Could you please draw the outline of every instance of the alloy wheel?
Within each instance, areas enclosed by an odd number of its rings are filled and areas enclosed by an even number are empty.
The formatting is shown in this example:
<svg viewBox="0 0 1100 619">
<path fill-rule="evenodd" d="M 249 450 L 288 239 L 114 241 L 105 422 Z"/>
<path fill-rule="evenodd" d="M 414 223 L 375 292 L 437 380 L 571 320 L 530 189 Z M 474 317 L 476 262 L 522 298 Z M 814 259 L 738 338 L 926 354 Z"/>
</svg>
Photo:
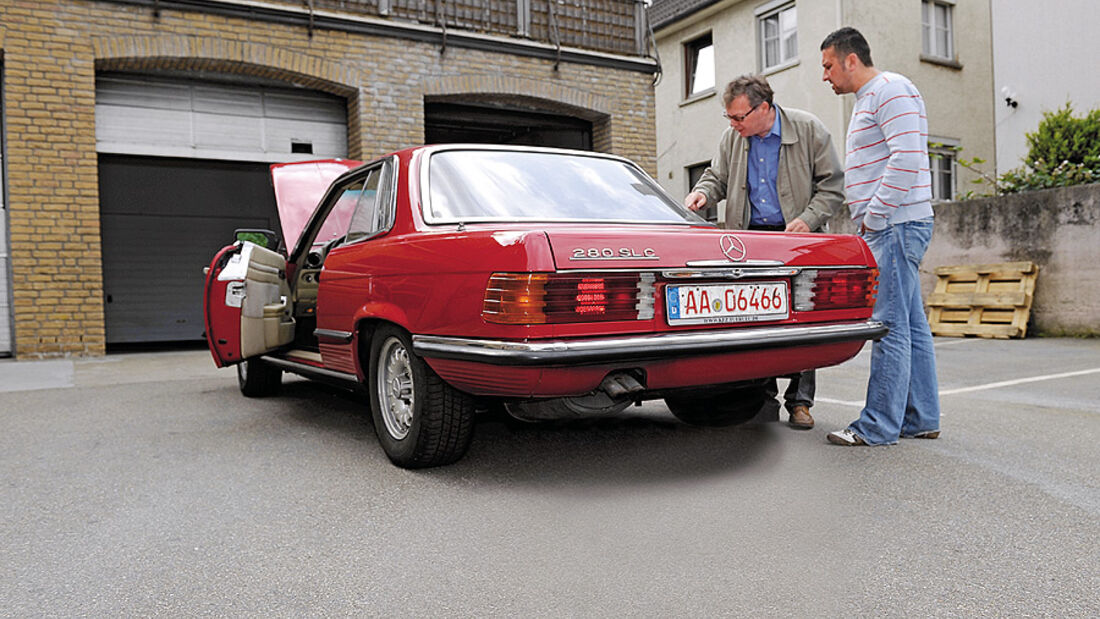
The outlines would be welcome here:
<svg viewBox="0 0 1100 619">
<path fill-rule="evenodd" d="M 383 343 L 377 370 L 377 394 L 381 416 L 388 432 L 395 440 L 402 440 L 407 436 L 413 423 L 415 406 L 414 381 L 413 372 L 409 357 L 409 352 L 398 338 L 390 337 Z"/>
</svg>

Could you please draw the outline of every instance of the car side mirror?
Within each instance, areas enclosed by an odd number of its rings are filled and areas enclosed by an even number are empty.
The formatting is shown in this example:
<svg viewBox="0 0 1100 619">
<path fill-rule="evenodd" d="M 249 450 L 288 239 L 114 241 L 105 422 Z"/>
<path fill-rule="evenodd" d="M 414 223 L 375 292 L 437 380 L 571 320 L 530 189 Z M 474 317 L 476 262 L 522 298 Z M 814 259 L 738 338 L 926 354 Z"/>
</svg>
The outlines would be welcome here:
<svg viewBox="0 0 1100 619">
<path fill-rule="evenodd" d="M 278 248 L 278 238 L 275 232 L 265 229 L 259 229 L 244 228 L 240 229 L 236 229 L 234 235 L 237 242 L 247 241 L 271 250 L 274 251 Z"/>
</svg>

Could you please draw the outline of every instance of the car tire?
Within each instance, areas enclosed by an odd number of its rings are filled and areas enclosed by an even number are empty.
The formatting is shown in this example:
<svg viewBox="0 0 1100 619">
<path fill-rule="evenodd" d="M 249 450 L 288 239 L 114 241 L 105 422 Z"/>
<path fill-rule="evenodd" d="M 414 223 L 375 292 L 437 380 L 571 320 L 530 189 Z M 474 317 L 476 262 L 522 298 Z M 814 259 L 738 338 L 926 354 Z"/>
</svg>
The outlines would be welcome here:
<svg viewBox="0 0 1100 619">
<path fill-rule="evenodd" d="M 373 423 L 382 448 L 391 461 L 398 466 L 411 469 L 446 465 L 461 459 L 468 450 L 472 438 L 475 413 L 475 402 L 473 397 L 448 385 L 413 351 L 411 339 L 403 330 L 390 326 L 384 326 L 376 330 L 372 338 L 368 382 Z"/>
<path fill-rule="evenodd" d="M 237 364 L 237 371 L 238 383 L 241 393 L 247 397 L 263 397 L 276 395 L 281 388 L 282 370 L 257 358 L 246 359 Z"/>
<path fill-rule="evenodd" d="M 693 394 L 666 397 L 665 401 L 672 414 L 680 420 L 690 425 L 713 427 L 729 426 L 744 423 L 755 417 L 765 403 L 765 391 L 761 384 L 747 384 L 719 390 L 710 390 Z"/>
</svg>

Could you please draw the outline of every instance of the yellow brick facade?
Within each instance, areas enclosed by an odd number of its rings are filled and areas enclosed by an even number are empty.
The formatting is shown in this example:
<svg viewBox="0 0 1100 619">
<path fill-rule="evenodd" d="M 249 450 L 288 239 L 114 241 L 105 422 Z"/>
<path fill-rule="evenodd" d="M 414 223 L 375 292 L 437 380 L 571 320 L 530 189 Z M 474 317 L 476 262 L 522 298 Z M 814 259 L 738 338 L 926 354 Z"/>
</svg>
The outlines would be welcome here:
<svg viewBox="0 0 1100 619">
<path fill-rule="evenodd" d="M 453 47 L 400 39 L 326 30 L 259 22 L 202 13 L 161 9 L 156 16 L 150 7 L 81 0 L 0 0 L 0 49 L 3 55 L 3 86 L 14 346 L 18 358 L 104 354 L 106 344 L 95 128 L 95 77 L 101 71 L 154 71 L 213 72 L 275 79 L 344 96 L 348 102 L 348 156 L 363 159 L 424 141 L 424 99 L 490 95 L 502 101 L 531 101 L 592 121 L 594 148 L 633 159 L 653 174 L 656 168 L 652 76 L 646 72 L 564 62 L 555 69 L 554 61 Z"/>
</svg>

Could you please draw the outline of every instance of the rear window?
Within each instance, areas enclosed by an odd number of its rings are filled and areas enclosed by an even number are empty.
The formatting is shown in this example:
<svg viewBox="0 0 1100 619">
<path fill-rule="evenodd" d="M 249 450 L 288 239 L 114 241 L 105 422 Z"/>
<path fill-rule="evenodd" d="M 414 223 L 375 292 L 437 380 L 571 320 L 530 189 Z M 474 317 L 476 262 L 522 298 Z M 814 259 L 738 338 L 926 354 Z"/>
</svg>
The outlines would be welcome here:
<svg viewBox="0 0 1100 619">
<path fill-rule="evenodd" d="M 701 219 L 668 196 L 659 185 L 637 167 L 623 160 L 577 154 L 530 151 L 481 150 L 448 150 L 433 153 L 427 166 L 428 199 L 425 205 L 425 220 L 434 223 L 485 221 L 596 221 L 639 223 L 706 223 Z"/>
</svg>

